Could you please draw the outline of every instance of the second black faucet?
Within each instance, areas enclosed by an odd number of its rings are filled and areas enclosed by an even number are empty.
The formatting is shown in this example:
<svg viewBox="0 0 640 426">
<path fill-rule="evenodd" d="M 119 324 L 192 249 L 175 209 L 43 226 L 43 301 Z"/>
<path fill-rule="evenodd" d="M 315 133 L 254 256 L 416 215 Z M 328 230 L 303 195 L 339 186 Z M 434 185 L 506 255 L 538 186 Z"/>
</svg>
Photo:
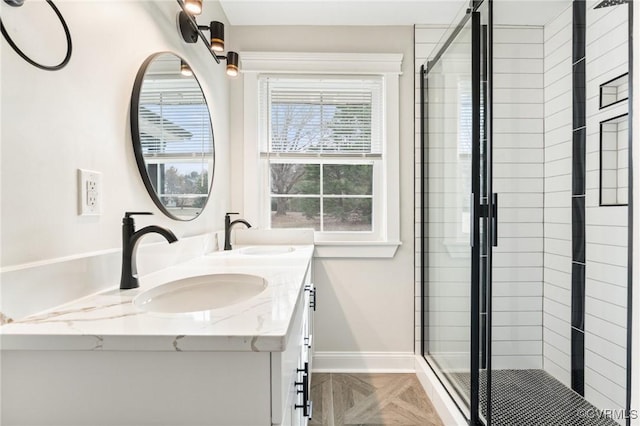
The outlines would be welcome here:
<svg viewBox="0 0 640 426">
<path fill-rule="evenodd" d="M 231 250 L 232 248 L 230 240 L 230 236 L 232 227 L 236 224 L 241 223 L 245 224 L 247 228 L 251 228 L 251 224 L 243 219 L 238 219 L 231 222 L 230 215 L 236 215 L 240 213 L 228 212 L 225 215 L 225 235 L 224 250 Z"/>
</svg>

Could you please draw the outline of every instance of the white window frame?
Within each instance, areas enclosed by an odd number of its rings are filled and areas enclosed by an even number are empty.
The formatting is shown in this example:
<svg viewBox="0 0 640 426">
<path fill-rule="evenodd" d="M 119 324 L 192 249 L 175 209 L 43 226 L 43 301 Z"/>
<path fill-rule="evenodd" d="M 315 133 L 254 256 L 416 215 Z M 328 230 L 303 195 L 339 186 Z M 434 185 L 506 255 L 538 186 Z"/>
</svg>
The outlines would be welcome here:
<svg viewBox="0 0 640 426">
<path fill-rule="evenodd" d="M 381 176 L 380 188 L 376 196 L 381 205 L 378 209 L 374 208 L 373 215 L 378 217 L 380 228 L 373 239 L 351 233 L 315 233 L 316 257 L 393 257 L 400 243 L 399 184 L 399 78 L 403 54 L 296 53 L 270 52 L 241 52 L 244 89 L 244 216 L 259 228 L 264 229 L 269 226 L 269 217 L 264 213 L 265 199 L 268 195 L 269 174 L 265 172 L 267 162 L 260 158 L 260 76 L 265 74 L 274 75 L 294 75 L 377 76 L 382 78 L 383 118 Z"/>
</svg>

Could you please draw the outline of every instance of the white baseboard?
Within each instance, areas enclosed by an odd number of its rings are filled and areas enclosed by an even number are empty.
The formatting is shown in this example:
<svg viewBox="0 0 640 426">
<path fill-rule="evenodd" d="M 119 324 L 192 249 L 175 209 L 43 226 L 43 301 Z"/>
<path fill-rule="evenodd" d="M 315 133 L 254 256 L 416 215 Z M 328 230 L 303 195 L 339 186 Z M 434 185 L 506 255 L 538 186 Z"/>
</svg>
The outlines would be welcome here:
<svg viewBox="0 0 640 426">
<path fill-rule="evenodd" d="M 463 426 L 467 426 L 468 423 L 456 405 L 433 372 L 423 357 L 419 355 L 414 355 L 415 367 L 415 371 L 419 381 L 422 385 L 439 415 L 444 425 L 449 426 L 458 425 Z"/>
<path fill-rule="evenodd" d="M 415 354 L 412 352 L 323 352 L 315 351 L 313 359 L 313 372 L 333 372 L 338 373 L 342 372 L 357 373 L 411 373 L 415 372 Z"/>
</svg>

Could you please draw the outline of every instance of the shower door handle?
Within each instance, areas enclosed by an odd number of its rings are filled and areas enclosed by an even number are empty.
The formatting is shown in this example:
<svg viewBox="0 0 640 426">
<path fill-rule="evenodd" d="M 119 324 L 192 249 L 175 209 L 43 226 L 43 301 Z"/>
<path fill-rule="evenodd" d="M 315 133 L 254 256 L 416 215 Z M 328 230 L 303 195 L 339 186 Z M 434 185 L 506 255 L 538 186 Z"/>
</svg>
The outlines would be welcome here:
<svg viewBox="0 0 640 426">
<path fill-rule="evenodd" d="M 472 192 L 470 196 L 470 205 L 469 209 L 470 213 L 470 245 L 473 249 L 474 245 L 474 234 L 476 218 L 475 217 L 476 212 L 475 211 L 475 194 Z"/>
<path fill-rule="evenodd" d="M 491 207 L 492 211 L 492 246 L 497 248 L 498 244 L 498 194 L 493 192 L 492 197 Z"/>
</svg>

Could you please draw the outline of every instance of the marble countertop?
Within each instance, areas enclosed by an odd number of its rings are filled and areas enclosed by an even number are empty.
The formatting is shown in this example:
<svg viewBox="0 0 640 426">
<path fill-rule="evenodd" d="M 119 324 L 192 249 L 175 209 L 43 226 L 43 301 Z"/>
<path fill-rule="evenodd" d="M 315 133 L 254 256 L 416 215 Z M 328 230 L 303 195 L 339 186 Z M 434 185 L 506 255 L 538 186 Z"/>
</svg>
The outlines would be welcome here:
<svg viewBox="0 0 640 426">
<path fill-rule="evenodd" d="M 294 252 L 274 255 L 248 255 L 239 250 L 211 253 L 163 270 L 139 278 L 140 288 L 130 290 L 107 290 L 25 318 L 7 323 L 0 327 L 1 350 L 95 350 L 174 351 L 283 351 L 286 346 L 288 335 L 298 300 L 302 295 L 304 280 L 314 249 L 312 245 L 295 246 Z M 139 294 L 151 288 L 186 277 L 217 273 L 240 273 L 262 276 L 268 283 L 267 288 L 255 297 L 237 304 L 213 310 L 188 313 L 172 314 L 146 312 L 131 302 Z"/>
</svg>

